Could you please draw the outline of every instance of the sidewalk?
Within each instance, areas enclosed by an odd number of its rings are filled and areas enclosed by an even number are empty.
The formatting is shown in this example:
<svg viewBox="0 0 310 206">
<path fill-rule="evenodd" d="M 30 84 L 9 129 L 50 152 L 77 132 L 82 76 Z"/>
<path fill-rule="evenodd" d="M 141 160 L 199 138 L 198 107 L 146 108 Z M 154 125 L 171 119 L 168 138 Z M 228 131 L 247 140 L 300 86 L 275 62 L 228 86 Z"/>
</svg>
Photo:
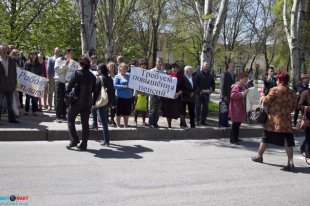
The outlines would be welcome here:
<svg viewBox="0 0 310 206">
<path fill-rule="evenodd" d="M 199 139 L 222 138 L 229 138 L 230 128 L 222 128 L 218 127 L 217 118 L 208 118 L 207 122 L 209 126 L 198 126 L 194 129 L 180 129 L 179 124 L 179 120 L 173 120 L 171 129 L 167 128 L 166 118 L 160 117 L 159 123 L 160 129 L 153 129 L 148 127 L 142 126 L 142 118 L 138 117 L 138 127 L 135 127 L 134 118 L 130 116 L 129 123 L 129 128 L 121 128 L 109 127 L 111 140 L 135 140 L 142 139 L 146 140 L 167 139 Z M 69 138 L 67 126 L 67 123 L 55 123 L 55 114 L 53 113 L 44 112 L 36 116 L 28 115 L 30 116 L 22 116 L 19 118 L 20 124 L 9 124 L 7 121 L 7 116 L 4 114 L 0 123 L 0 141 L 45 141 L 68 140 Z M 261 125 L 253 125 L 243 124 L 240 133 L 241 137 L 261 137 L 263 131 Z M 90 139 L 98 140 L 102 140 L 102 128 L 99 124 L 99 131 L 90 131 Z M 81 125 L 78 116 L 76 126 L 80 138 L 81 136 Z M 90 126 L 92 120 L 90 118 Z"/>
</svg>

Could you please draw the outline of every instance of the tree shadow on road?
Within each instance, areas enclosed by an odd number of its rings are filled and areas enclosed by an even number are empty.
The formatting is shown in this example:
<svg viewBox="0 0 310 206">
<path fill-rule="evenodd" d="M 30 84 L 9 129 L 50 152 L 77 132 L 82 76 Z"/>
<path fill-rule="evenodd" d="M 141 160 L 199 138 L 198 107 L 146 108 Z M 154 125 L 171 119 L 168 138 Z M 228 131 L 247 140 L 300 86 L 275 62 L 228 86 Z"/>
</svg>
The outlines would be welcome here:
<svg viewBox="0 0 310 206">
<path fill-rule="evenodd" d="M 142 145 L 126 146 L 114 144 L 110 144 L 110 148 L 108 149 L 101 149 L 99 150 L 89 149 L 86 151 L 92 153 L 96 156 L 95 157 L 107 159 L 142 159 L 143 157 L 137 154 L 139 154 L 147 152 L 153 152 L 153 150 L 149 148 L 141 146 Z"/>
</svg>

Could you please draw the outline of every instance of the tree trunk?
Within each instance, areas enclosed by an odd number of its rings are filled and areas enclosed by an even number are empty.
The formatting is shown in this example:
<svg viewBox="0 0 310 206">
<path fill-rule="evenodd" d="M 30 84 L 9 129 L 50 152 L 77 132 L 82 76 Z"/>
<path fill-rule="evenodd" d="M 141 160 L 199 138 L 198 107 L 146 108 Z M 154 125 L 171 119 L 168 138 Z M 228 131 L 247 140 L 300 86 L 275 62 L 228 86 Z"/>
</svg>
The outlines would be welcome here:
<svg viewBox="0 0 310 206">
<path fill-rule="evenodd" d="M 97 4 L 97 0 L 79 0 L 80 15 L 81 23 L 81 27 L 80 25 L 81 31 L 82 52 L 81 53 L 90 55 L 95 54 L 96 48 L 96 32 L 95 13 Z"/>
<path fill-rule="evenodd" d="M 153 33 L 152 37 L 153 36 L 152 40 L 153 44 L 152 51 L 152 67 L 155 67 L 156 63 L 157 54 L 158 48 L 158 29 L 156 25 L 154 26 L 153 24 Z"/>
<path fill-rule="evenodd" d="M 227 11 L 228 4 L 228 0 L 221 0 L 220 6 L 217 18 L 212 17 L 209 19 L 204 19 L 203 22 L 203 46 L 201 56 L 201 66 L 204 61 L 206 61 L 209 63 L 210 71 L 212 68 L 213 61 L 214 57 L 215 45 L 217 43 L 221 29 L 223 25 L 224 21 Z M 212 13 L 212 5 L 213 1 L 211 0 L 205 0 L 204 9 L 204 14 L 207 15 L 211 15 Z"/>
<path fill-rule="evenodd" d="M 290 51 L 290 57 L 291 67 L 293 78 L 293 86 L 295 86 L 299 80 L 300 76 L 303 66 L 303 58 L 304 60 L 302 49 L 301 51 L 302 42 L 302 38 L 304 34 L 305 13 L 307 8 L 308 0 L 294 0 L 291 12 L 291 16 L 290 29 L 288 25 L 287 14 L 287 0 L 284 0 L 283 12 L 283 16 L 284 26 Z"/>
<path fill-rule="evenodd" d="M 105 13 L 105 53 L 105 57 L 106 61 L 113 56 L 114 52 L 113 32 L 113 26 L 114 28 L 113 21 L 114 23 L 115 13 L 116 1 L 114 0 L 109 0 L 107 4 L 107 1 L 104 2 L 105 5 L 109 4 L 108 5 L 108 9 L 106 5 L 105 8 L 106 8 Z"/>
</svg>

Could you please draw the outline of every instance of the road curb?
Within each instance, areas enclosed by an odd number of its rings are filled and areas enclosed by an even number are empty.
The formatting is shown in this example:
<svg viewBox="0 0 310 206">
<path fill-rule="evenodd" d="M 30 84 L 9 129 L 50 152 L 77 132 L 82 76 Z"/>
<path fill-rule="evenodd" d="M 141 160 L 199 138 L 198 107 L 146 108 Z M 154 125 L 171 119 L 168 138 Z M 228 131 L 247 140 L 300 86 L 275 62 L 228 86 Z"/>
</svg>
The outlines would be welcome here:
<svg viewBox="0 0 310 206">
<path fill-rule="evenodd" d="M 171 129 L 163 128 L 157 129 L 143 128 L 139 128 L 113 129 L 109 131 L 111 140 L 148 140 L 171 139 L 203 139 L 226 138 L 230 138 L 230 128 L 206 127 L 207 128 L 183 129 Z M 8 129 L 0 131 L 0 141 L 50 141 L 69 140 L 69 134 L 67 130 L 13 130 Z M 263 128 L 241 128 L 240 133 L 240 137 L 261 137 L 263 133 Z M 89 139 L 94 140 L 103 140 L 103 134 L 102 130 L 96 131 L 91 130 Z M 78 135 L 81 139 L 82 135 L 82 132 L 78 131 Z"/>
</svg>

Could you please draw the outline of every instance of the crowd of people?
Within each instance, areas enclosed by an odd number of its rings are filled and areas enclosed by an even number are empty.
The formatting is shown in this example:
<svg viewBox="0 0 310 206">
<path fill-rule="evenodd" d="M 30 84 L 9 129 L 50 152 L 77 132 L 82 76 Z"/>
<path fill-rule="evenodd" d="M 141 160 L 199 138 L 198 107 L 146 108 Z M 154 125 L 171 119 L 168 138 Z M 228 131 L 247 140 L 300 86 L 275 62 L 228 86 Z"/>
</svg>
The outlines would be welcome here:
<svg viewBox="0 0 310 206">
<path fill-rule="evenodd" d="M 24 115 L 28 115 L 31 103 L 32 114 L 36 116 L 38 111 L 46 110 L 51 111 L 55 110 L 57 123 L 67 122 L 71 141 L 67 148 L 77 147 L 82 150 L 86 150 L 89 133 L 89 129 L 98 130 L 98 124 L 101 123 L 103 128 L 103 145 L 109 146 L 110 141 L 108 125 L 118 127 L 128 127 L 129 116 L 134 113 L 134 122 L 138 126 L 138 116 L 142 116 L 142 124 L 151 128 L 158 128 L 159 116 L 166 117 L 168 127 L 172 128 L 172 119 L 179 119 L 180 128 L 187 128 L 186 115 L 188 110 L 190 127 L 194 128 L 198 125 L 207 125 L 207 121 L 210 96 L 215 90 L 215 82 L 214 77 L 210 71 L 208 62 L 203 62 L 200 70 L 196 71 L 190 66 L 185 66 L 183 70 L 176 62 L 166 69 L 162 58 L 157 58 L 155 67 L 150 69 L 150 71 L 166 74 L 177 79 L 176 92 L 174 98 L 167 98 L 135 91 L 128 87 L 131 66 L 148 69 L 148 63 L 143 59 L 133 61 L 129 64 L 125 64 L 123 56 L 116 57 L 116 63 L 112 58 L 103 64 L 98 64 L 96 55 L 89 56 L 85 55 L 80 56 L 78 61 L 80 69 L 76 71 L 69 81 L 65 80 L 69 64 L 75 57 L 74 49 L 70 48 L 66 49 L 63 56 L 59 48 L 54 48 L 54 55 L 46 60 L 44 53 L 30 52 L 27 60 L 22 53 L 11 46 L 0 45 L 0 115 L 5 106 L 8 112 L 8 119 L 10 123 L 19 123 L 16 112 L 14 112 L 13 102 L 16 101 L 19 108 L 24 108 Z M 309 79 L 307 75 L 302 75 L 300 83 L 296 87 L 297 94 L 288 87 L 289 75 L 281 70 L 276 76 L 272 67 L 268 69 L 261 95 L 261 99 L 268 110 L 268 119 L 264 126 L 264 136 L 257 155 L 252 160 L 256 162 L 263 162 L 263 155 L 268 143 L 286 147 L 288 159 L 287 167 L 290 171 L 294 168 L 292 147 L 295 145 L 293 135 L 293 126 L 297 124 L 298 115 L 300 110 L 310 119 L 310 90 L 308 89 Z M 235 72 L 235 65 L 231 62 L 223 76 L 221 84 L 221 101 L 226 104 L 231 124 L 230 144 L 240 144 L 239 133 L 241 124 L 247 122 L 247 116 L 245 100 L 249 91 L 248 72 Z M 16 91 L 16 67 L 49 79 L 46 88 L 44 98 L 39 98 Z M 300 149 L 308 159 L 309 158 L 310 142 L 310 126 L 305 130 L 306 138 Z M 82 141 L 81 145 L 75 127 L 75 120 L 80 113 L 82 128 Z M 74 90 L 78 91 L 75 102 L 66 103 L 66 97 Z M 105 94 L 107 95 L 107 101 L 104 105 L 98 104 L 98 98 Z M 92 123 L 89 127 L 90 113 L 92 116 Z M 291 113 L 296 111 L 292 122 Z M 230 126 L 227 119 L 225 125 Z M 146 120 L 147 115 L 149 119 L 148 124 Z"/>
</svg>

